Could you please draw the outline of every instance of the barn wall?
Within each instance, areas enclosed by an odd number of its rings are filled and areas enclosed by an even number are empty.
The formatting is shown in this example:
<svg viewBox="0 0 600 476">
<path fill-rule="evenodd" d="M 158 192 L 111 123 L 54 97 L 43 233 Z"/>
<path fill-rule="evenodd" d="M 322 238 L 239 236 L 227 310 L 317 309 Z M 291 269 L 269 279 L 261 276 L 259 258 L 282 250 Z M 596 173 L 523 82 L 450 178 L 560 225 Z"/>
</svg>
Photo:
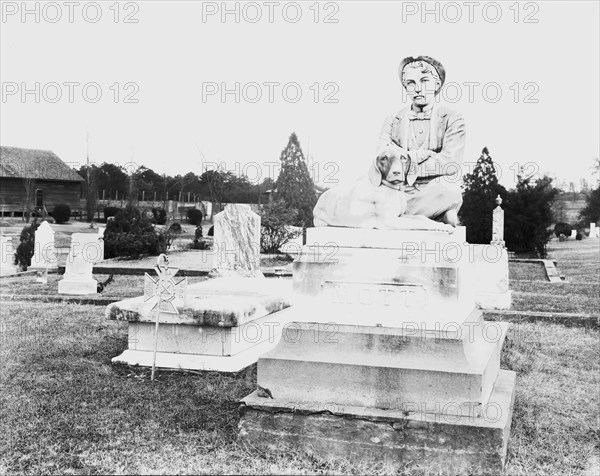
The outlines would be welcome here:
<svg viewBox="0 0 600 476">
<path fill-rule="evenodd" d="M 43 190 L 44 198 L 44 203 L 48 211 L 52 212 L 54 206 L 60 203 L 66 203 L 74 210 L 80 208 L 80 190 L 81 186 L 79 182 L 43 181 L 37 181 L 34 188 Z M 16 179 L 0 178 L 0 211 L 9 212 L 23 212 L 25 205 L 25 188 L 21 179 Z M 35 197 L 32 193 L 32 208 L 35 204 Z"/>
</svg>

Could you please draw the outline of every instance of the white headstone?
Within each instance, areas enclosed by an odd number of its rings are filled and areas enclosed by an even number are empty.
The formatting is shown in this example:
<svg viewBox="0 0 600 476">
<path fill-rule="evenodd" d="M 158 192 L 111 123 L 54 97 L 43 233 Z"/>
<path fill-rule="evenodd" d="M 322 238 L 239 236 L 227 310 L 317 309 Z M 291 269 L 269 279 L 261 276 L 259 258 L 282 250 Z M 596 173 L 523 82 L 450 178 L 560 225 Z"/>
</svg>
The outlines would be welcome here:
<svg viewBox="0 0 600 476">
<path fill-rule="evenodd" d="M 11 237 L 2 235 L 0 238 L 0 251 L 1 255 L 0 260 L 0 275 L 7 275 L 16 273 L 17 269 L 14 264 L 14 250 Z"/>
<path fill-rule="evenodd" d="M 253 212 L 249 205 L 237 204 L 227 204 L 225 209 L 214 217 L 214 242 L 215 263 L 212 275 L 234 275 L 249 277 L 259 277 L 263 276 L 260 270 L 260 216 Z"/>
<path fill-rule="evenodd" d="M 57 269 L 57 255 L 55 247 L 55 232 L 47 221 L 43 221 L 35 233 L 34 253 L 29 270 Z"/>
<path fill-rule="evenodd" d="M 590 229 L 589 236 L 592 237 L 596 237 L 596 224 L 594 223 L 590 223 Z"/>
<path fill-rule="evenodd" d="M 58 284 L 58 294 L 64 294 L 87 295 L 97 293 L 97 281 L 93 279 L 93 267 L 101 258 L 103 254 L 103 243 L 100 239 L 99 235 L 95 233 L 74 233 L 72 236 L 71 247 L 67 258 L 64 278 Z"/>
<path fill-rule="evenodd" d="M 499 194 L 496 199 L 497 207 L 493 211 L 492 235 L 492 239 L 491 244 L 498 245 L 503 247 L 505 246 L 504 237 L 504 210 L 501 208 L 502 200 Z"/>
<path fill-rule="evenodd" d="M 576 238 L 577 230 L 573 229 L 572 229 L 570 237 L 572 238 Z"/>
</svg>

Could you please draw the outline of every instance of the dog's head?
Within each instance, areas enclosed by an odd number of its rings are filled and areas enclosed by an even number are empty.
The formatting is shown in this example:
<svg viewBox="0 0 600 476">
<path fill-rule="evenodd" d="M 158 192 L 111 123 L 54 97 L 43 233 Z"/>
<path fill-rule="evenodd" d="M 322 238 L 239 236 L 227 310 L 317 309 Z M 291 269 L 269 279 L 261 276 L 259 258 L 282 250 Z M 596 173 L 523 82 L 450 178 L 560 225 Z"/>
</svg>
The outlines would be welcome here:
<svg viewBox="0 0 600 476">
<path fill-rule="evenodd" d="M 368 171 L 368 177 L 371 183 L 375 186 L 380 186 L 383 180 L 391 184 L 396 185 L 404 183 L 407 175 L 409 163 L 409 158 L 407 152 L 399 147 L 389 146 L 380 152 L 371 165 Z"/>
</svg>

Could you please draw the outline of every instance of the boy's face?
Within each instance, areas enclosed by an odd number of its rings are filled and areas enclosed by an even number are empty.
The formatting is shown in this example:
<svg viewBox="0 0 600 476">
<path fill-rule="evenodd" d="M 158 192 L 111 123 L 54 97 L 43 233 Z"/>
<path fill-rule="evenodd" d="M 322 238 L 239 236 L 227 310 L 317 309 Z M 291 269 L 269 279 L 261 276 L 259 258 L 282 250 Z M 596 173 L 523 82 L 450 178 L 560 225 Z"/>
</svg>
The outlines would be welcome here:
<svg viewBox="0 0 600 476">
<path fill-rule="evenodd" d="M 403 71 L 404 75 L 403 84 L 413 104 L 420 107 L 424 107 L 433 104 L 436 92 L 440 84 L 431 73 L 423 73 L 421 67 L 416 67 L 406 66 Z"/>
</svg>

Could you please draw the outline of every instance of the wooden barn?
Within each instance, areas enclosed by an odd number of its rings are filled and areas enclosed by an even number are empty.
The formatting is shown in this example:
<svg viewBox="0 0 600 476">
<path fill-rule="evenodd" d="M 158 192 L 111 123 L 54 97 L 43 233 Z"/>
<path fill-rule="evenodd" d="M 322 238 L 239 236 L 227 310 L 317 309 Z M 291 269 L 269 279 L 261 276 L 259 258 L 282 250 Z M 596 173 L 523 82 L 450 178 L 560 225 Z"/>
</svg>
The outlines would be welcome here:
<svg viewBox="0 0 600 476">
<path fill-rule="evenodd" d="M 55 205 L 65 203 L 69 205 L 72 211 L 80 210 L 80 203 L 81 185 L 84 180 L 76 171 L 72 169 L 51 151 L 1 146 L 0 151 L 0 213 L 4 216 L 20 216 L 27 211 L 29 202 L 30 210 L 45 215 L 52 212 Z"/>
</svg>

